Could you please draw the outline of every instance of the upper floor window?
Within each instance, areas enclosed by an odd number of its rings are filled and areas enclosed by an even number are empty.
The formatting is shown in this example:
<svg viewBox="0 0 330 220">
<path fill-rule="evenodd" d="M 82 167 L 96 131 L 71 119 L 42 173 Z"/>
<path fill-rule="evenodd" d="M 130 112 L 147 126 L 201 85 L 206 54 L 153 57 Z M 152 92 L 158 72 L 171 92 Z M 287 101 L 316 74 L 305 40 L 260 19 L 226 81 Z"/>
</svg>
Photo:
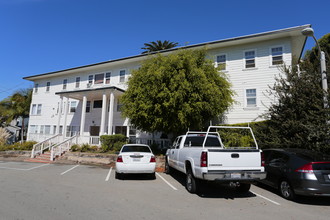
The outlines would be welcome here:
<svg viewBox="0 0 330 220">
<path fill-rule="evenodd" d="M 255 51 L 253 50 L 249 51 L 245 51 L 245 68 L 252 68 L 256 67 L 255 60 Z"/>
<path fill-rule="evenodd" d="M 75 88 L 79 88 L 80 86 L 80 77 L 76 77 L 76 81 Z"/>
<path fill-rule="evenodd" d="M 104 80 L 104 73 L 100 74 L 97 74 L 95 75 L 94 84 L 103 84 Z"/>
<path fill-rule="evenodd" d="M 257 105 L 257 100 L 256 89 L 246 89 L 246 106 L 249 107 L 256 107 Z"/>
<path fill-rule="evenodd" d="M 94 76 L 93 75 L 89 75 L 88 80 L 88 87 L 90 87 L 93 83 Z"/>
<path fill-rule="evenodd" d="M 50 90 L 50 84 L 52 83 L 48 82 L 46 84 L 46 92 L 49 92 Z"/>
<path fill-rule="evenodd" d="M 220 69 L 221 70 L 226 70 L 226 55 L 224 54 L 220 55 L 218 55 L 217 58 L 217 65 Z"/>
<path fill-rule="evenodd" d="M 61 89 L 66 90 L 67 89 L 67 85 L 68 81 L 69 80 L 65 79 L 63 81 L 63 88 Z"/>
<path fill-rule="evenodd" d="M 120 82 L 125 82 L 125 73 L 126 75 L 125 71 L 126 70 L 120 70 Z"/>
<path fill-rule="evenodd" d="M 88 101 L 86 103 L 86 113 L 90 112 L 91 108 L 91 103 L 92 102 Z"/>
<path fill-rule="evenodd" d="M 110 82 L 111 72 L 107 72 L 105 76 L 105 84 L 110 84 Z"/>
<path fill-rule="evenodd" d="M 42 104 L 32 104 L 31 115 L 40 115 L 41 114 Z"/>
<path fill-rule="evenodd" d="M 272 64 L 273 65 L 278 65 L 283 63 L 283 47 L 273 47 L 275 48 L 271 48 Z"/>
<path fill-rule="evenodd" d="M 38 93 L 38 89 L 39 85 L 40 84 L 36 83 L 34 85 L 34 93 Z"/>
</svg>

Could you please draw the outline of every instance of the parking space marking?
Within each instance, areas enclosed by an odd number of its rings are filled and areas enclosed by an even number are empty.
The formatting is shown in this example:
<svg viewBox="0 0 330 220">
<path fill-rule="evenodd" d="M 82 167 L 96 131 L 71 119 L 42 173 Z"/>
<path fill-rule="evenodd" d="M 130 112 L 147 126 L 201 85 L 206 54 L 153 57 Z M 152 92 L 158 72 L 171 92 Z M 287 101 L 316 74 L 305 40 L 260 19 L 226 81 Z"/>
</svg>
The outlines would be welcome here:
<svg viewBox="0 0 330 220">
<path fill-rule="evenodd" d="M 109 181 L 110 175 L 111 175 L 112 167 L 111 167 L 105 180 L 105 181 Z"/>
<path fill-rule="evenodd" d="M 177 188 L 176 188 L 171 184 L 164 178 L 158 173 L 155 174 L 159 177 L 168 185 L 174 190 L 177 190 Z"/>
<path fill-rule="evenodd" d="M 28 171 L 39 168 L 45 166 L 49 165 L 49 163 L 45 164 L 42 164 L 42 165 L 30 168 L 24 168 L 26 169 L 22 168 L 18 168 L 6 167 L 0 167 L 2 169 L 19 170 L 17 171 Z"/>
<path fill-rule="evenodd" d="M 72 170 L 79 166 L 80 165 L 77 165 L 61 173 L 60 175 L 63 175 Z"/>
<path fill-rule="evenodd" d="M 264 199 L 274 204 L 279 205 L 281 204 L 279 203 L 278 203 L 268 198 L 256 193 L 252 191 L 249 192 L 251 192 L 259 197 Z"/>
</svg>

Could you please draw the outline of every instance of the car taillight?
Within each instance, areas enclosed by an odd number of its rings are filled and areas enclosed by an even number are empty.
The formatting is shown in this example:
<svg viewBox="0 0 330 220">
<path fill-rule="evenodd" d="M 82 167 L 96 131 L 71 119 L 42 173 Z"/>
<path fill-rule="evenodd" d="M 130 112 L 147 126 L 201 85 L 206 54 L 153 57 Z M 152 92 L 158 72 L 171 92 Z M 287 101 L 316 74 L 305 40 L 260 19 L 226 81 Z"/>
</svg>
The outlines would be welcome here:
<svg viewBox="0 0 330 220">
<path fill-rule="evenodd" d="M 116 162 L 123 162 L 122 156 L 118 156 Z"/>
<path fill-rule="evenodd" d="M 150 161 L 150 163 L 155 163 L 156 162 L 156 158 L 153 156 L 151 156 Z"/>
<path fill-rule="evenodd" d="M 261 152 L 261 166 L 263 166 L 264 168 L 265 164 L 265 159 L 264 154 L 265 153 Z"/>
<path fill-rule="evenodd" d="M 313 163 L 309 163 L 304 165 L 303 166 L 295 170 L 295 172 L 306 173 L 313 173 L 313 166 L 312 168 Z"/>
<path fill-rule="evenodd" d="M 201 155 L 201 160 L 200 158 L 201 164 L 200 166 L 203 167 L 207 167 L 208 166 L 207 163 L 207 152 L 202 152 Z"/>
</svg>

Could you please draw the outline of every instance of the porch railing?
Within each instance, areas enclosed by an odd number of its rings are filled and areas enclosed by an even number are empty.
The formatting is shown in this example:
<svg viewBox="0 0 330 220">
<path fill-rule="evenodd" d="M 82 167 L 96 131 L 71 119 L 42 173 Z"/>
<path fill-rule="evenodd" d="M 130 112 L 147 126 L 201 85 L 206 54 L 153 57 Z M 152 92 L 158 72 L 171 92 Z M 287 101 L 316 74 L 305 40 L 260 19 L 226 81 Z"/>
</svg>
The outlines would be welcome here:
<svg viewBox="0 0 330 220">
<path fill-rule="evenodd" d="M 75 135 L 51 147 L 51 155 L 50 160 L 52 161 L 58 156 L 62 155 L 64 151 L 69 151 L 72 145 L 78 143 L 78 135 Z"/>
<path fill-rule="evenodd" d="M 53 145 L 59 142 L 61 137 L 61 135 L 59 134 L 56 135 L 51 137 L 34 145 L 31 153 L 31 158 L 34 158 L 37 154 L 41 154 L 46 150 L 48 149 Z"/>
</svg>

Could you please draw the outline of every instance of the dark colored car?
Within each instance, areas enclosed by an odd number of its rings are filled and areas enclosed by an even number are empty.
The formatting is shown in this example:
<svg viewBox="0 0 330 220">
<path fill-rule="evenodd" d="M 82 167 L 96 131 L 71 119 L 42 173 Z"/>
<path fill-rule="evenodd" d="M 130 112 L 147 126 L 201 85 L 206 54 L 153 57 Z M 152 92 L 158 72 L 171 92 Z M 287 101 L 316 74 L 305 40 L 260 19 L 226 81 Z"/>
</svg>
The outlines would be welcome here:
<svg viewBox="0 0 330 220">
<path fill-rule="evenodd" d="M 278 189 L 282 197 L 290 200 L 294 199 L 295 195 L 318 196 L 330 196 L 330 159 L 329 155 L 325 155 L 308 150 L 300 149 L 265 149 L 264 151 L 265 166 L 265 170 L 267 173 L 266 179 L 261 180 L 261 182 Z"/>
</svg>

